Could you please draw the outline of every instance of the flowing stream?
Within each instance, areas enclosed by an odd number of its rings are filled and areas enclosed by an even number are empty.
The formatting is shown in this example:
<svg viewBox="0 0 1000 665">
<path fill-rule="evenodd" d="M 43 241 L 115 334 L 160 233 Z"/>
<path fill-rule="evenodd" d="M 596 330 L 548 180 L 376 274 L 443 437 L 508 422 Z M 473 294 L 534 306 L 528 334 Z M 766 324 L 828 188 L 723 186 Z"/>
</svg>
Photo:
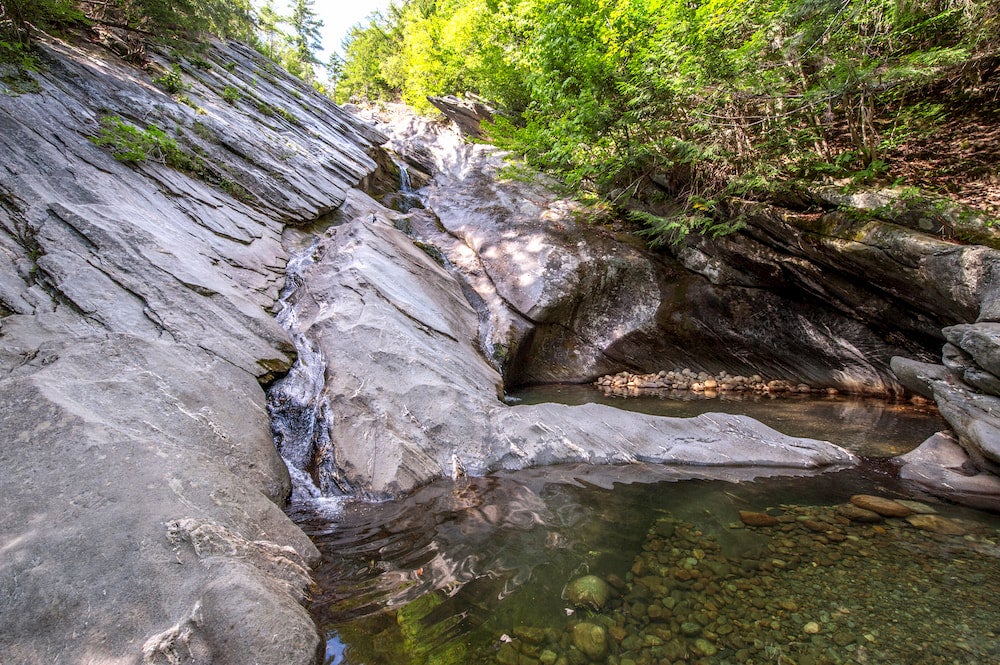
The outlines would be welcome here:
<svg viewBox="0 0 1000 665">
<path fill-rule="evenodd" d="M 552 467 L 479 478 L 462 477 L 435 482 L 398 501 L 377 503 L 350 500 L 354 489 L 336 475 L 329 432 L 330 407 L 324 395 L 327 359 L 304 335 L 294 335 L 299 357 L 291 372 L 268 391 L 275 441 L 294 479 L 291 513 L 323 553 L 311 610 L 326 636 L 325 665 L 587 665 L 677 665 L 681 663 L 763 663 L 783 665 L 1000 662 L 996 600 L 1000 593 L 1000 517 L 939 502 L 900 483 L 888 458 L 908 451 L 945 425 L 934 408 L 844 397 L 720 397 L 709 400 L 688 394 L 621 399 L 587 386 L 547 386 L 509 395 L 510 402 L 606 402 L 622 408 L 669 416 L 691 416 L 711 410 L 747 414 L 787 434 L 831 440 L 864 457 L 860 468 L 808 477 L 759 478 L 738 484 L 709 479 L 706 469 L 650 467 Z M 857 523 L 843 516 L 850 498 L 857 493 L 920 501 L 909 509 L 932 514 Z M 292 299 L 319 250 L 318 234 L 295 233 L 279 321 L 294 329 Z M 399 204 L 407 210 L 420 204 L 402 165 Z M 747 526 L 740 510 L 758 514 L 759 526 Z"/>
</svg>

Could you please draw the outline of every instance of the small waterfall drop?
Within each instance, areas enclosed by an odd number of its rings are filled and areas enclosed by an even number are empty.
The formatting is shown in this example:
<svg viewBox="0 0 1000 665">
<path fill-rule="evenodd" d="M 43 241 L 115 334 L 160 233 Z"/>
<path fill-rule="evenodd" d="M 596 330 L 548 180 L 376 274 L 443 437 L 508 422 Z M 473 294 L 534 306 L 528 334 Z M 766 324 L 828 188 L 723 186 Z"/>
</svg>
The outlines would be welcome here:
<svg viewBox="0 0 1000 665">
<path fill-rule="evenodd" d="M 288 467 L 293 484 L 291 503 L 300 506 L 310 506 L 322 512 L 338 505 L 337 497 L 351 492 L 351 487 L 337 472 L 328 424 L 332 416 L 330 405 L 324 393 L 327 365 L 323 351 L 298 329 L 297 311 L 290 301 L 295 291 L 303 285 L 305 271 L 316 261 L 319 238 L 314 236 L 307 246 L 293 253 L 286 267 L 286 281 L 279 298 L 281 308 L 276 318 L 283 327 L 290 332 L 297 351 L 297 358 L 287 375 L 273 384 L 267 392 L 268 407 L 275 446 Z"/>
<path fill-rule="evenodd" d="M 386 205 L 399 212 L 408 213 L 414 209 L 422 209 L 424 206 L 421 198 L 413 187 L 409 168 L 403 160 L 390 153 L 393 163 L 397 168 L 399 172 L 399 190 L 390 194 L 386 197 Z"/>
</svg>

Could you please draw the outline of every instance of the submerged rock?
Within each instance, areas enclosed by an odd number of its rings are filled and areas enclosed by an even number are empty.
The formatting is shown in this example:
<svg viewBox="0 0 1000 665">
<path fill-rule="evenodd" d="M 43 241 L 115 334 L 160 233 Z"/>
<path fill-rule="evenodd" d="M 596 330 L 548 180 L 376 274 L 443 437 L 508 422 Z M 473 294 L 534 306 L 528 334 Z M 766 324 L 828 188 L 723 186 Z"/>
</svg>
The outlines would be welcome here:
<svg viewBox="0 0 1000 665">
<path fill-rule="evenodd" d="M 606 605 L 611 593 L 609 585 L 602 578 L 592 575 L 588 575 L 571 581 L 566 590 L 567 599 L 576 607 L 586 607 L 596 610 L 600 610 Z"/>
<path fill-rule="evenodd" d="M 911 525 L 919 529 L 943 535 L 960 536 L 966 534 L 966 529 L 957 521 L 937 515 L 922 514 L 920 515 L 913 515 L 906 518 Z"/>
<path fill-rule="evenodd" d="M 739 513 L 740 518 L 743 523 L 749 526 L 773 526 L 779 523 L 777 518 L 774 517 L 765 513 L 741 510 Z"/>
<path fill-rule="evenodd" d="M 883 516 L 874 511 L 859 507 L 853 504 L 843 504 L 838 506 L 836 510 L 837 514 L 848 519 L 853 522 L 868 523 L 877 523 L 883 521 Z"/>
<path fill-rule="evenodd" d="M 573 627 L 571 632 L 573 645 L 588 658 L 593 661 L 602 660 L 608 652 L 607 631 L 602 625 L 588 622 L 581 622 Z"/>
<path fill-rule="evenodd" d="M 912 510 L 906 506 L 893 500 L 887 498 L 869 495 L 855 495 L 850 498 L 851 503 L 856 506 L 863 509 L 874 512 L 885 517 L 905 517 L 912 514 Z"/>
</svg>

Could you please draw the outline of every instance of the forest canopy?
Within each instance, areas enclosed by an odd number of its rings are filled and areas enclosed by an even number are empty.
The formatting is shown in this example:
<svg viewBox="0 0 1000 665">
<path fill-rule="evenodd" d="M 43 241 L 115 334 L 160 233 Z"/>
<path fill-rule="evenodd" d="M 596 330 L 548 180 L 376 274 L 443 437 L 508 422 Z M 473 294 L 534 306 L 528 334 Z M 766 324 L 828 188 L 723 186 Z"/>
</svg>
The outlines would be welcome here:
<svg viewBox="0 0 1000 665">
<path fill-rule="evenodd" d="M 28 51 L 32 30 L 59 31 L 69 27 L 86 26 L 98 32 L 106 43 L 122 55 L 140 62 L 147 42 L 168 40 L 192 45 L 211 35 L 237 39 L 251 45 L 295 75 L 308 81 L 314 80 L 314 65 L 320 64 L 315 55 L 321 48 L 320 30 L 322 23 L 314 12 L 314 0 L 292 0 L 287 3 L 287 15 L 279 14 L 272 0 L 265 0 L 258 8 L 248 0 L 0 0 L 0 62 L 30 58 Z"/>
<path fill-rule="evenodd" d="M 427 95 L 474 93 L 495 103 L 502 114 L 490 133 L 493 141 L 525 156 L 530 165 L 558 175 L 572 188 L 594 192 L 628 208 L 632 199 L 643 199 L 632 211 L 661 239 L 692 229 L 725 231 L 712 223 L 711 211 L 721 196 L 758 194 L 793 179 L 852 178 L 856 181 L 891 178 L 890 157 L 904 143 L 926 137 L 958 112 L 996 113 L 996 75 L 1000 58 L 1000 4 L 992 0 L 579 0 L 405 0 L 353 30 L 345 42 L 346 58 L 337 87 L 338 100 L 399 100 L 427 110 Z"/>
</svg>

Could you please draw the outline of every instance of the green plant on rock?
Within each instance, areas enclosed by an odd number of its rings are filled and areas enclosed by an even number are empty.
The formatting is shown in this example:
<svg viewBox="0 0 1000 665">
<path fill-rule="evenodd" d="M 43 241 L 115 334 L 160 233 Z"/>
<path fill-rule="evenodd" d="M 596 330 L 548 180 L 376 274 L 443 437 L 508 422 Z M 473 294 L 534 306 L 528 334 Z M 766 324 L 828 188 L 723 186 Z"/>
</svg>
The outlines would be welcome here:
<svg viewBox="0 0 1000 665">
<path fill-rule="evenodd" d="M 228 104 L 234 105 L 243 98 L 242 92 L 236 87 L 227 85 L 222 92 L 222 97 Z"/>
<path fill-rule="evenodd" d="M 107 148 L 116 159 L 123 162 L 138 163 L 145 161 L 154 161 L 180 170 L 199 171 L 198 161 L 183 151 L 175 139 L 167 135 L 165 131 L 153 124 L 149 124 L 144 130 L 124 121 L 118 116 L 108 115 L 101 119 L 100 133 L 90 138 L 95 144 Z"/>
<path fill-rule="evenodd" d="M 152 79 L 153 83 L 162 88 L 169 94 L 176 95 L 185 91 L 187 87 L 184 83 L 180 66 L 174 63 L 170 69 L 164 72 L 163 74 Z"/>
<path fill-rule="evenodd" d="M 678 245 L 692 232 L 715 239 L 736 232 L 745 226 L 745 222 L 739 219 L 728 219 L 718 220 L 704 213 L 707 211 L 693 209 L 670 215 L 662 216 L 639 210 L 628 211 L 627 217 L 645 226 L 637 234 L 647 239 L 650 246 L 657 247 L 667 244 Z"/>
</svg>

